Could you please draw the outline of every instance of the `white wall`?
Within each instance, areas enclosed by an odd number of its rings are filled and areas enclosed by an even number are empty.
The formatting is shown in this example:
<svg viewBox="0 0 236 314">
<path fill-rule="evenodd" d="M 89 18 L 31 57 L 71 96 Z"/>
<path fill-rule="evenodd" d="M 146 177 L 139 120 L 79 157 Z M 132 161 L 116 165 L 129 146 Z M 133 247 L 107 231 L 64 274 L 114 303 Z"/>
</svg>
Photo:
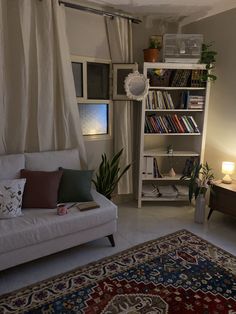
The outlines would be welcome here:
<svg viewBox="0 0 236 314">
<path fill-rule="evenodd" d="M 221 164 L 223 160 L 236 162 L 236 76 L 236 37 L 235 33 L 236 25 L 236 8 L 223 13 L 207 18 L 184 27 L 182 32 L 193 33 L 202 33 L 204 36 L 204 43 L 214 42 L 214 50 L 218 51 L 217 62 L 215 72 L 218 78 L 216 82 L 212 84 L 208 119 L 207 124 L 206 150 L 205 159 L 213 168 L 217 178 L 221 178 Z M 236 175 L 232 176 L 236 178 Z"/>
<path fill-rule="evenodd" d="M 109 47 L 108 46 L 104 17 L 102 16 L 77 10 L 76 9 L 66 8 L 66 17 L 67 31 L 69 43 L 71 54 L 82 56 L 101 58 L 106 59 L 110 59 Z"/>
</svg>

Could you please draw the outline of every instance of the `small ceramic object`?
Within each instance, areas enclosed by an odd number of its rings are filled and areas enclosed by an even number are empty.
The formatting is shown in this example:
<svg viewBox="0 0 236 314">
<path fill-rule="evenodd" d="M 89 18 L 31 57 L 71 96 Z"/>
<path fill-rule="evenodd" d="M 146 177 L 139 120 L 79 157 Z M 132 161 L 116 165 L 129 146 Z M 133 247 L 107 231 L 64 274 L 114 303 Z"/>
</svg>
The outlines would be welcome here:
<svg viewBox="0 0 236 314">
<path fill-rule="evenodd" d="M 173 168 L 171 168 L 168 174 L 170 177 L 175 177 L 176 175 L 176 174 Z"/>
<path fill-rule="evenodd" d="M 57 214 L 60 215 L 64 215 L 68 213 L 68 210 L 66 206 L 62 204 L 60 205 L 58 205 L 57 208 Z"/>
</svg>

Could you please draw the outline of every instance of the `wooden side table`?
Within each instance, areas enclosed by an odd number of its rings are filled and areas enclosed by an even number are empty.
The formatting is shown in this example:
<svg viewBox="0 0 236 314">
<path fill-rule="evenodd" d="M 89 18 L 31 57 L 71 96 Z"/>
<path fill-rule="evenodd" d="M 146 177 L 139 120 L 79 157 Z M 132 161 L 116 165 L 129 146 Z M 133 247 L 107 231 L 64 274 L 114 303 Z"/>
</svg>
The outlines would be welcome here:
<svg viewBox="0 0 236 314">
<path fill-rule="evenodd" d="M 209 203 L 210 210 L 207 220 L 208 218 L 208 221 L 211 216 L 213 211 L 216 210 L 220 211 L 220 212 L 232 215 L 236 217 L 236 180 L 232 180 L 234 181 L 230 184 L 225 184 L 220 181 L 215 181 L 213 185 L 213 192 L 211 192 L 210 199 L 210 205 Z"/>
</svg>

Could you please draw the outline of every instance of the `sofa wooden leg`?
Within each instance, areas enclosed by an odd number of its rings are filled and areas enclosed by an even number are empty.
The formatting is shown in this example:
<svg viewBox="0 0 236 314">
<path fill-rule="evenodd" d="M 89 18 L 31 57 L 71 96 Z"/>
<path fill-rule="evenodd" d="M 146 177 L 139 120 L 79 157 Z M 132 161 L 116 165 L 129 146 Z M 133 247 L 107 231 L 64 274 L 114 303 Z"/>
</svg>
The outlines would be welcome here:
<svg viewBox="0 0 236 314">
<path fill-rule="evenodd" d="M 112 234 L 107 236 L 109 240 L 112 247 L 115 247 L 115 243 L 113 235 Z"/>
</svg>

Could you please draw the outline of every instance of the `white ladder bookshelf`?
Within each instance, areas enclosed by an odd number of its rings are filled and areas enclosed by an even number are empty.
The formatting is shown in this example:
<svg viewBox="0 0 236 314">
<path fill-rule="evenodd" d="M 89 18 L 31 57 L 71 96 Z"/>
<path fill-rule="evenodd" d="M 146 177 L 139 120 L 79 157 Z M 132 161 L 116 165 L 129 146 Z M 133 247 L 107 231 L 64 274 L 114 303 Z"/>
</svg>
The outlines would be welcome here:
<svg viewBox="0 0 236 314">
<path fill-rule="evenodd" d="M 210 88 L 210 83 L 208 82 L 203 85 L 199 83 L 200 86 L 192 86 L 191 74 L 193 70 L 202 71 L 206 70 L 206 66 L 203 64 L 162 63 L 144 63 L 143 73 L 147 78 L 149 73 L 158 69 L 160 71 L 170 71 L 172 76 L 169 80 L 168 85 L 160 84 L 161 86 L 150 84 L 149 90 L 150 94 L 142 101 L 141 128 L 140 133 L 140 150 L 139 171 L 138 194 L 138 207 L 141 208 L 143 201 L 187 201 L 187 198 L 179 197 L 170 198 L 159 196 L 143 196 L 143 188 L 145 184 L 156 186 L 164 185 L 185 184 L 180 179 L 182 175 L 182 171 L 187 158 L 198 158 L 201 163 L 204 159 L 206 135 L 206 124 L 208 112 L 208 108 Z M 184 109 L 181 105 L 181 98 L 184 95 L 190 95 L 194 97 L 199 96 L 205 100 L 201 108 L 188 108 L 189 97 L 186 101 Z M 188 84 L 181 86 L 172 86 L 171 81 L 179 70 L 187 70 L 189 74 Z M 146 174 L 145 170 L 146 161 L 148 157 L 155 158 L 158 165 L 158 168 L 163 177 L 157 177 L 152 174 Z M 160 106 L 160 99 L 156 96 L 155 100 L 151 100 L 153 107 L 149 109 L 151 94 L 158 95 L 154 93 L 169 93 L 172 100 L 172 108 L 168 99 L 164 98 L 164 108 Z M 199 132 L 191 132 L 191 128 L 189 128 L 189 116 L 192 116 L 198 127 Z M 170 125 L 174 127 L 168 130 L 168 125 L 163 126 L 162 123 L 175 121 L 176 117 L 182 124 L 181 129 L 178 125 Z M 168 175 L 168 167 L 172 164 L 177 176 L 172 177 Z M 171 154 L 167 153 L 167 148 L 170 144 L 174 148 Z M 180 128 L 176 133 L 176 127 Z"/>
</svg>

